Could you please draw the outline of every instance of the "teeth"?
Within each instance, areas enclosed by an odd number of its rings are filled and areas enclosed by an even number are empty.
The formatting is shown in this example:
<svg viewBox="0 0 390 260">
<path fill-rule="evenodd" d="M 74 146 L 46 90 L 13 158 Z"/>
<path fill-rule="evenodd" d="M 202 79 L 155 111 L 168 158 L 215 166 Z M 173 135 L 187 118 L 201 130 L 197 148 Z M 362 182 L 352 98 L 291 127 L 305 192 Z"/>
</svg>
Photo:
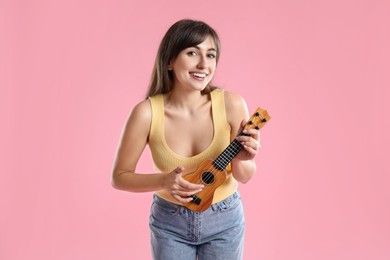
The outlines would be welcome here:
<svg viewBox="0 0 390 260">
<path fill-rule="evenodd" d="M 204 78 L 206 77 L 206 74 L 194 73 L 191 74 L 197 77 Z"/>
</svg>

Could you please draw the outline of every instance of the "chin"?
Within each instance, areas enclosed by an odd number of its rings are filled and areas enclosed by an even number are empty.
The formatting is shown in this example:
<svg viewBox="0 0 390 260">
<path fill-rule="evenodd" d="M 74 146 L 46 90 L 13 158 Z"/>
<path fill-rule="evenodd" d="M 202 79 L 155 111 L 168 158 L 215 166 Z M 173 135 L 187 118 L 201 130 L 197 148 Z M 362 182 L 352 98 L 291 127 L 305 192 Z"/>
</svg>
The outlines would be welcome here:
<svg viewBox="0 0 390 260">
<path fill-rule="evenodd" d="M 195 89 L 199 91 L 202 91 L 206 88 L 207 84 L 206 86 L 194 88 Z"/>
<path fill-rule="evenodd" d="M 203 85 L 199 86 L 201 85 L 195 86 L 194 87 L 194 88 L 200 91 L 202 91 L 209 85 L 209 81 L 207 84 Z"/>
</svg>

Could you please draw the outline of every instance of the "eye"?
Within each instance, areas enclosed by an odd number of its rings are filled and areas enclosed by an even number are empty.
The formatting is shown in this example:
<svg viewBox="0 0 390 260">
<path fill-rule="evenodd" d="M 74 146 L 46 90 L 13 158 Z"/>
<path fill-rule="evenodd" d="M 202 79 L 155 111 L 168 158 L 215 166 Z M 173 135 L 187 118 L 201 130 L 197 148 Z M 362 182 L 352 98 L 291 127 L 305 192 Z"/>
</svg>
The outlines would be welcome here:
<svg viewBox="0 0 390 260">
<path fill-rule="evenodd" d="M 187 54 L 189 56 L 195 56 L 196 54 L 196 52 L 194 51 L 188 51 Z"/>
<path fill-rule="evenodd" d="M 207 55 L 209 56 L 208 57 L 212 59 L 215 59 L 216 57 L 216 55 L 211 53 Z"/>
</svg>

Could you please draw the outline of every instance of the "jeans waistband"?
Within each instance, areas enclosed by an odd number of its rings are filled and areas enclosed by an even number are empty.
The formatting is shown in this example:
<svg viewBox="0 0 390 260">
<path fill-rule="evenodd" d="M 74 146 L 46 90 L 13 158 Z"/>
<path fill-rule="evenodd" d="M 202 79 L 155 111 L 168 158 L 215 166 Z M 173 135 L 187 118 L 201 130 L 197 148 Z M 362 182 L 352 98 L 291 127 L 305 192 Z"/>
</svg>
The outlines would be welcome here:
<svg viewBox="0 0 390 260">
<path fill-rule="evenodd" d="M 240 194 L 238 190 L 237 189 L 234 193 L 225 199 L 221 201 L 211 205 L 209 209 L 207 210 L 211 209 L 215 211 L 219 209 L 224 209 L 228 207 L 234 201 L 241 198 Z M 181 213 L 183 210 L 188 208 L 181 205 L 173 203 L 162 198 L 155 194 L 154 195 L 154 202 L 159 205 L 164 206 L 164 205 L 171 208 L 178 209 L 179 209 Z M 193 210 L 187 209 L 191 212 Z"/>
<path fill-rule="evenodd" d="M 240 199 L 241 197 L 238 190 L 237 189 L 234 193 L 225 199 L 221 201 L 211 205 L 211 207 L 214 211 L 219 209 L 217 208 L 219 208 L 223 209 L 229 207 L 230 204 L 237 199 Z"/>
</svg>

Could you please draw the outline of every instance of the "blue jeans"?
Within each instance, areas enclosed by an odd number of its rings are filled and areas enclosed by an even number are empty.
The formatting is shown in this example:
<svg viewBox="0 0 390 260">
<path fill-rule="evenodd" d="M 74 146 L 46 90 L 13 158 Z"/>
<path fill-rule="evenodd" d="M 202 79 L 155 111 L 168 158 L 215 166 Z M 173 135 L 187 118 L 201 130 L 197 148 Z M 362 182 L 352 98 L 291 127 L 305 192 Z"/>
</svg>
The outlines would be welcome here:
<svg viewBox="0 0 390 260">
<path fill-rule="evenodd" d="M 242 260 L 244 243 L 244 227 L 245 225 L 243 207 L 240 194 L 236 191 L 235 193 L 224 200 L 213 205 L 204 212 L 196 212 L 179 205 L 172 203 L 154 195 L 150 216 L 150 224 L 153 260 L 193 260 L 197 259 L 202 260 Z"/>
</svg>

